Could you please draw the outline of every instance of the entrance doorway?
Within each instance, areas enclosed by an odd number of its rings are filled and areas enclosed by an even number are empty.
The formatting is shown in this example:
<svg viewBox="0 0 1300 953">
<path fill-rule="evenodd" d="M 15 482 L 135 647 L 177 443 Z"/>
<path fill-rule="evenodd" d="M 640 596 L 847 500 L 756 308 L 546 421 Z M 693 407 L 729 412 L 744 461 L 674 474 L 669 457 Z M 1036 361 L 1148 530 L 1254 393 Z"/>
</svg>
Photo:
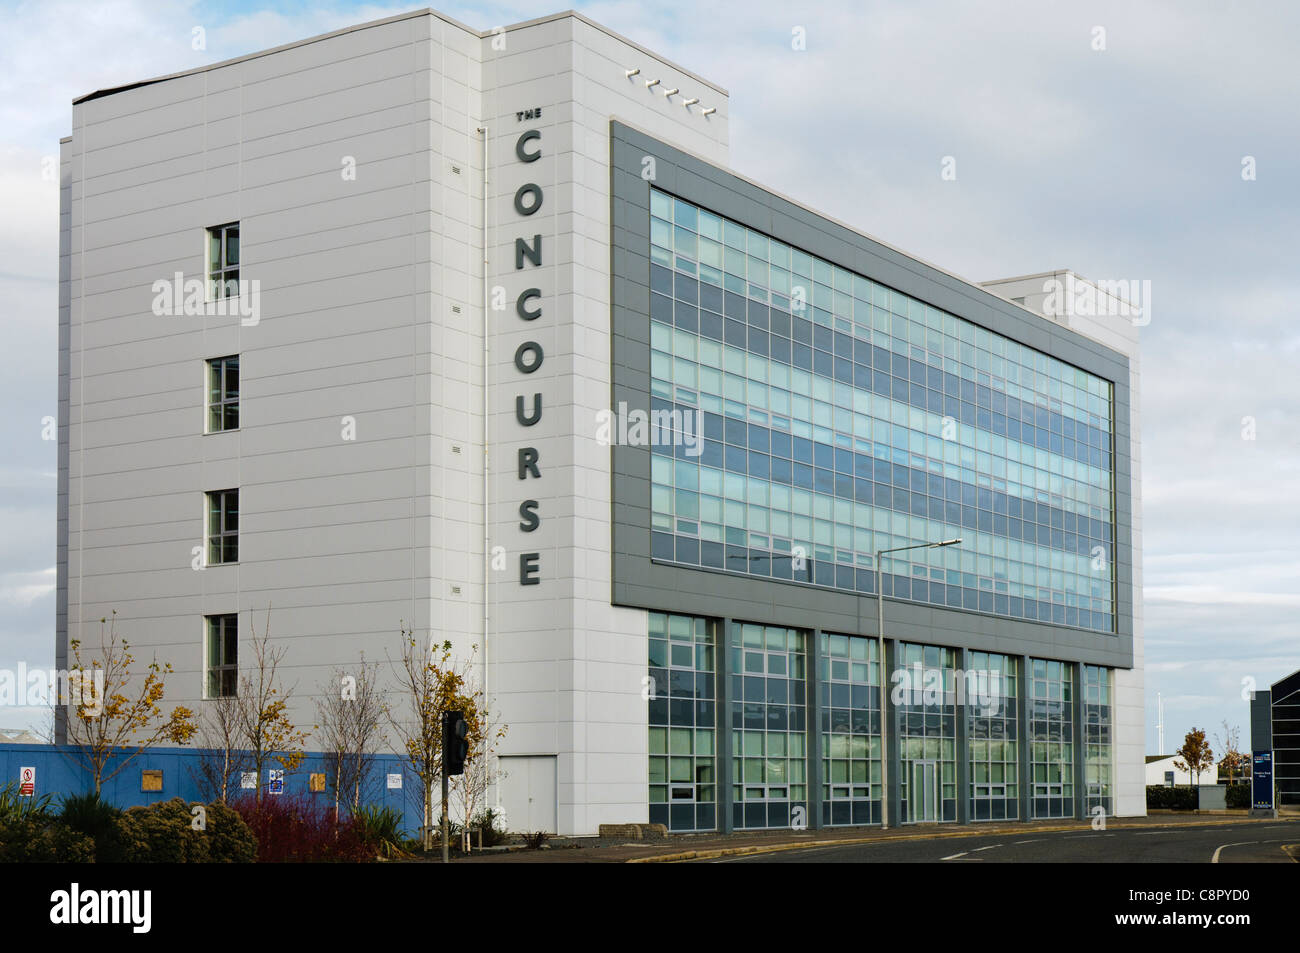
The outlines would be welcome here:
<svg viewBox="0 0 1300 953">
<path fill-rule="evenodd" d="M 936 822 L 939 816 L 938 807 L 938 793 L 936 771 L 936 762 L 932 760 L 912 761 L 909 789 L 909 820 L 916 823 Z"/>
</svg>

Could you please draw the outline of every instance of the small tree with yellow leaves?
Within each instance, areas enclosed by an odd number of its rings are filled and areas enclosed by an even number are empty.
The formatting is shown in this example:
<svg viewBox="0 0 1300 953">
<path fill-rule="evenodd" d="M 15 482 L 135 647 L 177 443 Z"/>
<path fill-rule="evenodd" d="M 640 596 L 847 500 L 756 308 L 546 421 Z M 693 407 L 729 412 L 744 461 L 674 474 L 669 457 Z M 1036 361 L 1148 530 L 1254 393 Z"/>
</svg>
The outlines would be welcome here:
<svg viewBox="0 0 1300 953">
<path fill-rule="evenodd" d="M 1199 785 L 1199 775 L 1214 765 L 1212 749 L 1206 739 L 1205 732 L 1194 727 L 1185 736 L 1183 746 L 1174 753 L 1181 757 L 1173 762 L 1178 770 L 1190 773 L 1194 776 L 1194 783 Z"/>
<path fill-rule="evenodd" d="M 505 737 L 508 726 L 498 722 L 489 709 L 479 679 L 473 675 L 474 663 L 472 658 L 461 667 L 465 678 L 463 694 L 474 699 L 476 716 L 472 719 L 466 714 L 468 731 L 466 736 L 467 750 L 463 773 L 450 779 L 450 798 L 459 815 L 466 850 L 471 842 L 471 825 L 482 818 L 489 791 L 503 776 L 496 750 Z"/>
<path fill-rule="evenodd" d="M 265 767 L 277 763 L 287 775 L 302 763 L 307 735 L 296 727 L 288 715 L 289 704 L 294 690 L 281 688 L 278 679 L 278 667 L 287 653 L 286 646 L 271 646 L 269 632 L 270 610 L 268 605 L 266 624 L 261 634 L 257 633 L 250 610 L 251 651 L 253 664 L 241 672 L 238 687 L 236 720 L 247 764 L 256 774 L 255 802 L 260 804 Z"/>
<path fill-rule="evenodd" d="M 96 794 L 144 751 L 161 743 L 187 744 L 196 730 L 190 709 L 177 705 L 166 715 L 161 707 L 165 694 L 164 676 L 173 673 L 172 665 L 152 660 L 142 672 L 132 671 L 136 661 L 128 642 L 116 634 L 116 609 L 110 617 L 100 618 L 100 647 L 83 658 L 81 641 L 75 638 L 68 643 L 72 656 L 68 679 L 74 690 L 67 699 L 66 732 L 71 758 L 90 774 Z"/>
<path fill-rule="evenodd" d="M 457 665 L 452 659 L 452 645 L 448 640 L 438 644 L 430 638 L 426 649 L 403 624 L 401 631 L 401 656 L 396 660 L 390 659 L 397 677 L 397 710 L 386 706 L 390 724 L 414 775 L 420 779 L 423 804 L 422 844 L 426 851 L 432 849 L 435 790 L 442 780 L 442 714 L 449 711 L 461 710 L 469 729 L 469 739 L 487 736 L 482 693 L 469 686 L 467 676 L 468 663 Z"/>
</svg>

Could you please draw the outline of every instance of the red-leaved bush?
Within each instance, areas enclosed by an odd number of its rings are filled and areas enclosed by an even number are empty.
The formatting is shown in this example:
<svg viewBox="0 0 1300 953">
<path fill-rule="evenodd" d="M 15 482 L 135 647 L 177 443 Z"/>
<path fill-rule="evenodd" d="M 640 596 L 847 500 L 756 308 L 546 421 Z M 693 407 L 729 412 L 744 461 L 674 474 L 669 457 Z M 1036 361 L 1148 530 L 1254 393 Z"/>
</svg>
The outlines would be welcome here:
<svg viewBox="0 0 1300 953">
<path fill-rule="evenodd" d="M 319 806 L 309 798 L 298 796 L 264 796 L 259 805 L 250 797 L 238 799 L 230 804 L 242 817 L 255 836 L 258 844 L 257 860 L 261 863 L 312 862 L 364 862 L 376 860 L 375 848 L 364 841 L 362 824 L 355 818 L 348 818 L 336 826 L 333 807 Z"/>
</svg>

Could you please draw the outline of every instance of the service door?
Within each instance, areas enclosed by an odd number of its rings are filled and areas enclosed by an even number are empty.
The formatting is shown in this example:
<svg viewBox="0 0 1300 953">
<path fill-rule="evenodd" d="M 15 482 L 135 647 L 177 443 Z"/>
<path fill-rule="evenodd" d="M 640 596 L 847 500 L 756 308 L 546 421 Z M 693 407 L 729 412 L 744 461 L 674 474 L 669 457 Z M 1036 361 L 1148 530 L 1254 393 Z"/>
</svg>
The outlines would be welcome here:
<svg viewBox="0 0 1300 953">
<path fill-rule="evenodd" d="M 506 775 L 501 783 L 501 802 L 506 814 L 506 825 L 509 831 L 519 833 L 542 831 L 554 834 L 557 830 L 557 772 L 555 756 L 502 756 L 499 764 Z"/>
</svg>

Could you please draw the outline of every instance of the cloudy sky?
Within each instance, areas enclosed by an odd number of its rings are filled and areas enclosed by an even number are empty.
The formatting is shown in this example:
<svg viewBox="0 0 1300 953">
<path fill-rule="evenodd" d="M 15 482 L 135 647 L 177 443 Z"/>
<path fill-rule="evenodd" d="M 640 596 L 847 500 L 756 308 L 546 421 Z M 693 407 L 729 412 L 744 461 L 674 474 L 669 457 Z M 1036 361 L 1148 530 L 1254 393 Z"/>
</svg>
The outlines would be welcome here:
<svg viewBox="0 0 1300 953">
<path fill-rule="evenodd" d="M 1151 280 L 1152 314 L 1142 342 L 1148 752 L 1156 752 L 1155 697 L 1164 695 L 1168 749 L 1194 724 L 1217 734 L 1225 718 L 1249 733 L 1243 679 L 1265 686 L 1300 666 L 1300 492 L 1300 268 L 1300 129 L 1294 119 L 1300 84 L 1294 56 L 1300 6 L 1272 3 L 1153 2 L 823 2 L 793 16 L 785 2 L 574 2 L 580 12 L 731 90 L 731 163 L 736 171 L 957 274 L 976 281 L 1066 267 L 1093 278 Z M 71 127 L 71 99 L 87 92 L 217 61 L 414 8 L 410 5 L 285 2 L 208 3 L 131 0 L 80 3 L 41 0 L 0 6 L 0 289 L 5 327 L 0 356 L 0 518 L 0 667 L 53 664 L 56 445 L 42 438 L 42 420 L 56 411 L 58 188 L 41 171 Z M 481 30 L 558 11 L 560 3 L 441 3 L 441 11 Z M 24 713 L 0 708 L 0 728 L 23 727 Z M 939 175 L 943 156 L 956 158 L 956 180 Z M 192 49 L 194 27 L 205 30 L 206 50 Z M 1243 178 L 1244 157 L 1253 157 L 1255 179 Z M 792 49 L 795 28 L 802 28 L 806 49 Z M 1254 439 L 1243 439 L 1244 418 L 1253 421 Z"/>
</svg>

